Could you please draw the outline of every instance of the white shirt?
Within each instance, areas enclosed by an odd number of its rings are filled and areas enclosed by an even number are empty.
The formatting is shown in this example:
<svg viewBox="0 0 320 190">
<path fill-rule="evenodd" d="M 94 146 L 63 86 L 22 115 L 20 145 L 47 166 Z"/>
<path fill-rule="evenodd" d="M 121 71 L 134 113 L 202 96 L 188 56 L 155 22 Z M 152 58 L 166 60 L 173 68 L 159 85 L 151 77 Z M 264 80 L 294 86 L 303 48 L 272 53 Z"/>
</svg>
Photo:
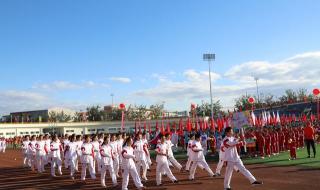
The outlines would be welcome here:
<svg viewBox="0 0 320 190">
<path fill-rule="evenodd" d="M 137 160 L 146 160 L 146 155 L 145 151 L 146 145 L 144 141 L 143 140 L 139 140 L 135 142 L 134 145 L 134 153 L 136 157 Z"/>
<path fill-rule="evenodd" d="M 81 147 L 81 162 L 84 163 L 90 163 L 90 160 L 93 159 L 94 153 L 94 148 L 92 144 L 90 143 L 83 143 Z"/>
<path fill-rule="evenodd" d="M 45 155 L 46 154 L 45 149 L 45 141 L 41 140 L 43 141 L 37 141 L 35 145 L 36 153 L 38 155 Z"/>
<path fill-rule="evenodd" d="M 27 141 L 23 141 L 22 144 L 22 149 L 24 154 L 27 154 L 28 150 L 28 148 L 30 141 L 29 140 Z"/>
<path fill-rule="evenodd" d="M 157 155 L 156 158 L 156 162 L 159 163 L 163 162 L 167 162 L 167 156 L 166 156 L 168 152 L 168 144 L 164 143 L 163 144 L 161 143 L 159 144 L 158 144 L 155 151 L 158 153 L 164 154 L 166 155 Z"/>
<path fill-rule="evenodd" d="M 66 153 L 66 157 L 71 158 L 75 158 L 77 157 L 78 143 L 76 142 L 69 142 L 67 146 L 66 147 L 67 152 Z"/>
<path fill-rule="evenodd" d="M 112 150 L 110 145 L 102 145 L 100 149 L 101 161 L 103 165 L 113 165 L 113 159 Z"/>
<path fill-rule="evenodd" d="M 165 140 L 166 145 L 167 143 L 168 153 L 168 157 L 173 157 L 173 153 L 172 148 L 174 146 L 171 141 L 172 140 Z"/>
<path fill-rule="evenodd" d="M 205 160 L 204 153 L 203 155 L 203 150 L 202 146 L 200 142 L 195 140 L 192 145 L 192 154 L 191 158 L 194 162 L 195 161 Z"/>
<path fill-rule="evenodd" d="M 51 157 L 56 158 L 60 158 L 61 156 L 62 147 L 60 142 L 52 142 L 50 146 L 50 152 L 51 150 L 50 154 L 51 152 Z"/>
<path fill-rule="evenodd" d="M 192 153 L 192 149 L 191 151 L 192 145 L 194 140 L 189 140 L 188 143 L 187 151 L 187 155 L 190 157 Z"/>
<path fill-rule="evenodd" d="M 240 161 L 240 157 L 237 152 L 237 148 L 236 145 L 239 144 L 239 140 L 233 137 L 225 137 L 223 140 L 223 145 L 225 148 L 224 161 L 236 162 Z"/>
<path fill-rule="evenodd" d="M 35 147 L 36 141 L 30 141 L 28 147 L 28 154 L 33 155 L 35 155 L 36 151 Z"/>
<path fill-rule="evenodd" d="M 134 163 L 135 156 L 133 152 L 134 151 L 132 147 L 126 146 L 123 149 L 121 154 L 122 158 L 122 168 L 125 169 L 129 169 L 135 167 L 135 161 Z"/>
</svg>

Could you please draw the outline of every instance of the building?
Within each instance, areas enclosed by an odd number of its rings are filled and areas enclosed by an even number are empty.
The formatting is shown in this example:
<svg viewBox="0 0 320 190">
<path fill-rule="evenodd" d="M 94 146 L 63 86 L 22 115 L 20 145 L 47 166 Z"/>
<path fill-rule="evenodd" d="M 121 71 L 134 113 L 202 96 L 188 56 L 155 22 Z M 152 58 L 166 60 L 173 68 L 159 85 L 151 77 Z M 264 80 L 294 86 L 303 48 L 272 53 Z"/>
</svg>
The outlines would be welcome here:
<svg viewBox="0 0 320 190">
<path fill-rule="evenodd" d="M 5 123 L 0 124 L 0 137 L 10 138 L 16 136 L 34 135 L 47 134 L 54 134 L 61 135 L 70 134 L 68 135 L 74 134 L 78 135 L 85 134 L 114 133 L 118 133 L 121 129 L 121 121 L 116 121 L 114 122 L 83 122 L 55 123 L 51 122 L 47 123 Z M 124 131 L 128 133 L 132 133 L 135 129 L 135 121 L 126 121 L 125 124 Z M 152 130 L 155 130 L 156 120 L 151 121 Z M 178 118 L 169 120 L 172 122 L 174 121 L 179 122 Z"/>
<path fill-rule="evenodd" d="M 75 111 L 69 109 L 63 108 L 49 108 L 51 109 L 40 110 L 26 111 L 18 112 L 14 112 L 10 113 L 10 115 L 2 117 L 2 122 L 9 123 L 31 123 L 48 122 L 49 120 L 49 116 L 51 112 L 59 113 L 63 112 L 65 114 L 72 116 L 74 116 L 75 112 Z"/>
</svg>

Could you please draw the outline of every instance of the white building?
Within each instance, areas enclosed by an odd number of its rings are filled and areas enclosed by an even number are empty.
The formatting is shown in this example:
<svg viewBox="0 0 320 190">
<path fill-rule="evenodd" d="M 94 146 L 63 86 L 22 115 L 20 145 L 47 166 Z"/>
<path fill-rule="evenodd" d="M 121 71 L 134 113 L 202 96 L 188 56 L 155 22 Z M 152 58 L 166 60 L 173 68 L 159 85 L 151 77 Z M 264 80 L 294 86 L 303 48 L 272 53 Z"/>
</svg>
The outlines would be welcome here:
<svg viewBox="0 0 320 190">
<path fill-rule="evenodd" d="M 111 133 L 118 133 L 121 129 L 121 124 L 120 120 L 115 122 L 88 122 L 66 123 L 31 123 L 21 124 L 23 123 L 15 124 L 9 124 L 5 123 L 0 125 L 0 137 L 10 138 L 16 136 L 33 135 L 37 135 L 49 133 L 55 133 L 59 135 L 72 134 L 80 135 L 83 134 L 88 134 Z M 125 132 L 133 132 L 135 127 L 135 121 L 125 121 Z M 150 121 L 153 130 L 154 130 L 156 121 Z M 143 131 L 143 126 L 141 126 L 141 127 Z"/>
</svg>

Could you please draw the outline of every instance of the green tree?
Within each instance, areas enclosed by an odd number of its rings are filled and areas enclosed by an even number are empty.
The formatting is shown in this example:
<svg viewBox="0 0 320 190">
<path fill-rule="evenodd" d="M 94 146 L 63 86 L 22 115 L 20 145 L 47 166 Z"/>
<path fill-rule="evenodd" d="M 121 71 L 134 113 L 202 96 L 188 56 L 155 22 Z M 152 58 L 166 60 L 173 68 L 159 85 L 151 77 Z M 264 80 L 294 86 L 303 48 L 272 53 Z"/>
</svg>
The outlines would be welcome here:
<svg viewBox="0 0 320 190">
<path fill-rule="evenodd" d="M 103 121 L 106 117 L 106 115 L 104 111 L 100 109 L 100 106 L 90 106 L 92 107 L 88 107 L 87 110 L 88 120 L 91 121 Z"/>
</svg>

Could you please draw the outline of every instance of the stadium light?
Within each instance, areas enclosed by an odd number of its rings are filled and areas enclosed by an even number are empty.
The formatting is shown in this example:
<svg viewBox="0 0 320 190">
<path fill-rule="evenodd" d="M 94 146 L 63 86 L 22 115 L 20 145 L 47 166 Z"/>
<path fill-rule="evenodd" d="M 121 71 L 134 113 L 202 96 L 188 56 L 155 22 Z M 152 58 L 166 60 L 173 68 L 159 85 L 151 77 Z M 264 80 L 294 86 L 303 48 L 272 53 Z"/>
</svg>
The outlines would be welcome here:
<svg viewBox="0 0 320 190">
<path fill-rule="evenodd" d="M 203 54 L 203 60 L 208 62 L 209 68 L 209 78 L 210 90 L 210 94 L 211 110 L 211 118 L 212 120 L 214 115 L 213 110 L 213 105 L 212 88 L 211 73 L 211 62 L 215 60 L 215 54 L 210 53 L 207 53 Z"/>
</svg>

